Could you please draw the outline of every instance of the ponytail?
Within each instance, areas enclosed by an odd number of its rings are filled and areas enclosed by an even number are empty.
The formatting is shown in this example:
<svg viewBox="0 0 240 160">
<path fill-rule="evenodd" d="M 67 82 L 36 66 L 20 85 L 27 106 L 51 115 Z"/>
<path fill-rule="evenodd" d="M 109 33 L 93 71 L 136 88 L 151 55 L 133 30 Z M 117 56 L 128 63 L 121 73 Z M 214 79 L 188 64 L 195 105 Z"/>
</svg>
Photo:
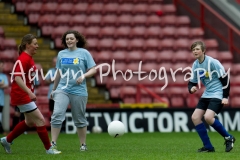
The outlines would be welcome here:
<svg viewBox="0 0 240 160">
<path fill-rule="evenodd" d="M 19 44 L 18 49 L 19 57 L 24 50 L 22 45 L 20 45 Z"/>
</svg>

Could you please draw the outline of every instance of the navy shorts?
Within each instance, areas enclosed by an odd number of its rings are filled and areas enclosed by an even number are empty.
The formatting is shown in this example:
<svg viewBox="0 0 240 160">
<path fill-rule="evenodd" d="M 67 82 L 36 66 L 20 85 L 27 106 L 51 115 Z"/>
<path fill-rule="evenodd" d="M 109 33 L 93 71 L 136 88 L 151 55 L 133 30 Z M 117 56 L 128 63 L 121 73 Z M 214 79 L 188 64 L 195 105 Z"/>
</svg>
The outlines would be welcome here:
<svg viewBox="0 0 240 160">
<path fill-rule="evenodd" d="M 217 114 L 219 114 L 224 105 L 223 106 L 222 101 L 221 99 L 213 98 L 200 98 L 199 102 L 198 103 L 196 108 L 201 109 L 206 111 L 208 109 L 212 110 Z"/>
</svg>

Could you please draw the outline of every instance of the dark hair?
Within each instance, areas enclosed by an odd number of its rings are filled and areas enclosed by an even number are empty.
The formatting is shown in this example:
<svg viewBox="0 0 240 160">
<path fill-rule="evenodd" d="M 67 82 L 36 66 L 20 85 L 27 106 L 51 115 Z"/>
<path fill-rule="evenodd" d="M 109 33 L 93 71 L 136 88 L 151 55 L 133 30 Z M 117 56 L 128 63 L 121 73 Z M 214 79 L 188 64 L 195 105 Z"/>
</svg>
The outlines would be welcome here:
<svg viewBox="0 0 240 160">
<path fill-rule="evenodd" d="M 24 36 L 23 37 L 21 41 L 21 43 L 18 47 L 19 56 L 26 48 L 26 44 L 31 44 L 33 39 L 34 39 L 37 37 L 32 34 L 27 34 Z"/>
<path fill-rule="evenodd" d="M 62 46 L 63 44 L 64 48 L 67 48 L 66 39 L 67 34 L 74 34 L 75 37 L 78 41 L 76 45 L 77 45 L 77 47 L 81 48 L 85 48 L 87 47 L 87 43 L 85 37 L 77 31 L 73 30 L 68 30 L 68 31 L 64 33 L 61 39 L 62 41 Z"/>
<path fill-rule="evenodd" d="M 2 60 L 0 60 L 0 63 L 4 63 L 4 61 Z"/>
<path fill-rule="evenodd" d="M 196 41 L 191 45 L 191 49 L 190 47 L 191 51 L 198 45 L 202 46 L 201 47 L 201 49 L 205 54 L 206 48 L 205 43 L 201 41 Z"/>
</svg>

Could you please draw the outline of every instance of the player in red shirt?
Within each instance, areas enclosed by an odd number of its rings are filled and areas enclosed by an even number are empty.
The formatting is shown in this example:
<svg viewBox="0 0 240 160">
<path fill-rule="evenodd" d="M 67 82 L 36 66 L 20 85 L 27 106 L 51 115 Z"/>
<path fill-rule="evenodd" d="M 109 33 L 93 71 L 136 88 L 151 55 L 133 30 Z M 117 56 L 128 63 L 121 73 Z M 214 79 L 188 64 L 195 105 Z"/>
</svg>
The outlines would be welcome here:
<svg viewBox="0 0 240 160">
<path fill-rule="evenodd" d="M 18 107 L 21 113 L 24 113 L 25 119 L 16 125 L 12 132 L 11 132 L 5 137 L 1 138 L 1 143 L 7 153 L 11 153 L 11 148 L 10 146 L 13 140 L 23 133 L 30 127 L 36 127 L 37 133 L 41 140 L 44 145 L 47 154 L 57 154 L 62 153 L 53 147 L 52 147 L 49 139 L 47 130 L 45 124 L 45 120 L 42 114 L 35 104 L 36 99 L 36 95 L 34 93 L 34 77 L 36 73 L 36 68 L 32 56 L 36 54 L 36 50 L 38 49 L 38 45 L 37 40 L 35 36 L 31 34 L 26 34 L 22 39 L 21 43 L 19 47 L 19 56 L 17 60 L 13 69 L 12 75 L 13 79 L 11 91 L 11 105 Z"/>
</svg>

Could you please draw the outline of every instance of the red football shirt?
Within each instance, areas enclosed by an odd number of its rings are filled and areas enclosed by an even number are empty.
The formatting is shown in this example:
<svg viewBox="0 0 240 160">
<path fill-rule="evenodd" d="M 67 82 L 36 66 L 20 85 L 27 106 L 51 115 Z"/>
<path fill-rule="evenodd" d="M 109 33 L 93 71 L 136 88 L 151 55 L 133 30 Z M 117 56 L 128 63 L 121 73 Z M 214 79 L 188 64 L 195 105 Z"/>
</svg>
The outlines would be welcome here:
<svg viewBox="0 0 240 160">
<path fill-rule="evenodd" d="M 18 61 L 16 61 L 14 71 L 13 79 L 10 96 L 11 96 L 11 105 L 14 106 L 26 104 L 31 102 L 32 101 L 26 92 L 21 89 L 14 79 L 15 79 L 15 76 L 21 76 L 24 82 L 24 78 L 22 77 L 25 77 L 25 83 L 28 88 L 34 93 L 34 80 L 30 81 L 29 77 L 29 73 L 32 80 L 36 73 L 36 67 L 33 58 L 28 54 L 24 52 L 22 52 L 18 58 Z M 16 72 L 26 73 L 24 75 L 24 76 L 21 74 Z M 21 68 L 22 65 L 22 70 Z"/>
</svg>

